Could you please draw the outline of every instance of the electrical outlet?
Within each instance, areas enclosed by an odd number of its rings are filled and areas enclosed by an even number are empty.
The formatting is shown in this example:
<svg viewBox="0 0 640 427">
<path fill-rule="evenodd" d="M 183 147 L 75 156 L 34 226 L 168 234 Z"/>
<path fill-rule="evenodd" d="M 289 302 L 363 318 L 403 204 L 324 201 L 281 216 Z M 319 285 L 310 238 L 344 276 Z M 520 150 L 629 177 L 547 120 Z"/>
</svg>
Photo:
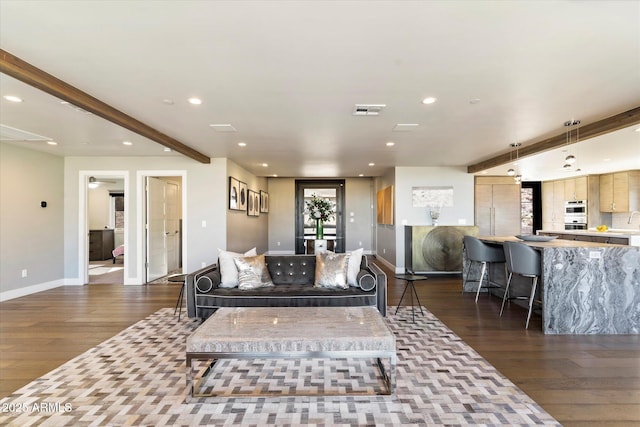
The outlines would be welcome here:
<svg viewBox="0 0 640 427">
<path fill-rule="evenodd" d="M 26 278 L 28 276 L 28 272 L 27 269 L 22 269 L 21 273 L 21 277 L 24 278 Z"/>
<path fill-rule="evenodd" d="M 281 243 L 279 240 L 277 243 L 277 246 L 280 246 L 281 244 Z"/>
</svg>

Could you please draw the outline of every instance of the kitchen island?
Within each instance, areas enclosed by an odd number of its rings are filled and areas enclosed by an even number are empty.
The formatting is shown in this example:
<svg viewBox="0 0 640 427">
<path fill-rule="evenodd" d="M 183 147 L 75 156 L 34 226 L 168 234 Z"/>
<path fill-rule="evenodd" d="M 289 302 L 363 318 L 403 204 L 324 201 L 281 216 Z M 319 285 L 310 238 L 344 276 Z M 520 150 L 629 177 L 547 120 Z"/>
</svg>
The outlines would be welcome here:
<svg viewBox="0 0 640 427">
<path fill-rule="evenodd" d="M 640 247 L 593 242 L 556 239 L 548 242 L 522 242 L 541 251 L 542 273 L 540 280 L 540 298 L 543 302 L 542 317 L 542 326 L 544 334 L 640 334 Z M 489 244 L 502 246 L 504 241 L 520 241 L 514 237 L 500 237 L 492 236 L 479 238 Z M 504 279 L 504 270 L 497 265 L 492 269 L 493 279 L 499 282 Z M 462 291 L 474 293 L 477 288 L 477 283 L 468 283 Z M 514 290 L 528 282 L 518 277 Z M 469 265 L 465 253 L 464 266 Z M 472 270 L 471 274 L 477 277 L 477 272 Z"/>
</svg>

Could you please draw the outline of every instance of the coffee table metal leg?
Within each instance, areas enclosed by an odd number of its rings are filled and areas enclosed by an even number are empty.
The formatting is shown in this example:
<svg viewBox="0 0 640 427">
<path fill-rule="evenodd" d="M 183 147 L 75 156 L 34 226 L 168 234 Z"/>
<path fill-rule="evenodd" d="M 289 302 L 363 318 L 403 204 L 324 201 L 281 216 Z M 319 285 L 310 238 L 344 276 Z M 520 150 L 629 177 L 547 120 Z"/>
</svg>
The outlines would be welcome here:
<svg viewBox="0 0 640 427">
<path fill-rule="evenodd" d="M 411 282 L 412 289 L 415 294 L 416 299 L 420 310 L 421 314 L 424 315 L 424 313 L 422 310 L 421 301 L 420 303 L 419 297 L 417 293 L 417 291 L 415 287 L 414 282 Z"/>
</svg>

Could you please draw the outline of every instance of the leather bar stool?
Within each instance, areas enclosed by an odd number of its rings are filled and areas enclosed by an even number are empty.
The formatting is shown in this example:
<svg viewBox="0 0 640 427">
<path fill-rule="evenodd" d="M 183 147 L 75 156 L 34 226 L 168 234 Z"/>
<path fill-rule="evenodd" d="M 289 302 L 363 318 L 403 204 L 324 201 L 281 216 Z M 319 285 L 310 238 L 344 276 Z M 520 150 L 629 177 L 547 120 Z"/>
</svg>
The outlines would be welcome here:
<svg viewBox="0 0 640 427">
<path fill-rule="evenodd" d="M 530 319 L 534 302 L 542 303 L 540 301 L 536 301 L 535 296 L 538 279 L 541 274 L 541 257 L 539 252 L 532 248 L 522 243 L 516 242 L 504 242 L 504 250 L 508 274 L 508 278 L 501 308 L 500 315 L 501 317 L 507 300 L 517 299 L 528 300 L 528 312 L 525 329 L 528 329 Z M 515 274 L 532 279 L 531 291 L 529 296 L 524 296 L 508 297 L 509 289 L 513 275 Z"/>
<path fill-rule="evenodd" d="M 464 246 L 467 253 L 467 258 L 471 261 L 466 274 L 463 286 L 468 282 L 478 282 L 478 287 L 475 300 L 477 304 L 479 294 L 483 284 L 485 273 L 487 273 L 487 281 L 486 288 L 503 288 L 491 281 L 490 268 L 487 268 L 488 264 L 495 263 L 505 263 L 505 256 L 502 248 L 489 245 L 472 236 L 464 235 Z M 481 263 L 481 273 L 479 279 L 469 280 L 469 275 L 473 262 Z"/>
</svg>

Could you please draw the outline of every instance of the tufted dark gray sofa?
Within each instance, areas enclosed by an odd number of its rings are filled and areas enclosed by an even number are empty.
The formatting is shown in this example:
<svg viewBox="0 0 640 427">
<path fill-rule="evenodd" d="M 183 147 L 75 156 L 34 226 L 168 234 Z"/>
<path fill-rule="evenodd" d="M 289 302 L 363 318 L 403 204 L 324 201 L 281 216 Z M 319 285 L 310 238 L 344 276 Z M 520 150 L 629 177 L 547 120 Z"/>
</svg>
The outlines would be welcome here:
<svg viewBox="0 0 640 427">
<path fill-rule="evenodd" d="M 369 263 L 363 255 L 358 278 L 373 289 L 367 290 L 354 287 L 345 290 L 320 288 L 314 287 L 314 281 L 316 260 L 314 255 L 266 255 L 265 260 L 273 282 L 275 286 L 250 290 L 241 290 L 237 288 L 219 288 L 220 274 L 217 264 L 206 267 L 188 275 L 186 279 L 187 301 L 187 313 L 190 318 L 206 319 L 219 307 L 304 307 L 327 306 L 375 306 L 383 316 L 386 316 L 386 295 L 387 279 L 385 273 L 374 263 Z"/>
</svg>

